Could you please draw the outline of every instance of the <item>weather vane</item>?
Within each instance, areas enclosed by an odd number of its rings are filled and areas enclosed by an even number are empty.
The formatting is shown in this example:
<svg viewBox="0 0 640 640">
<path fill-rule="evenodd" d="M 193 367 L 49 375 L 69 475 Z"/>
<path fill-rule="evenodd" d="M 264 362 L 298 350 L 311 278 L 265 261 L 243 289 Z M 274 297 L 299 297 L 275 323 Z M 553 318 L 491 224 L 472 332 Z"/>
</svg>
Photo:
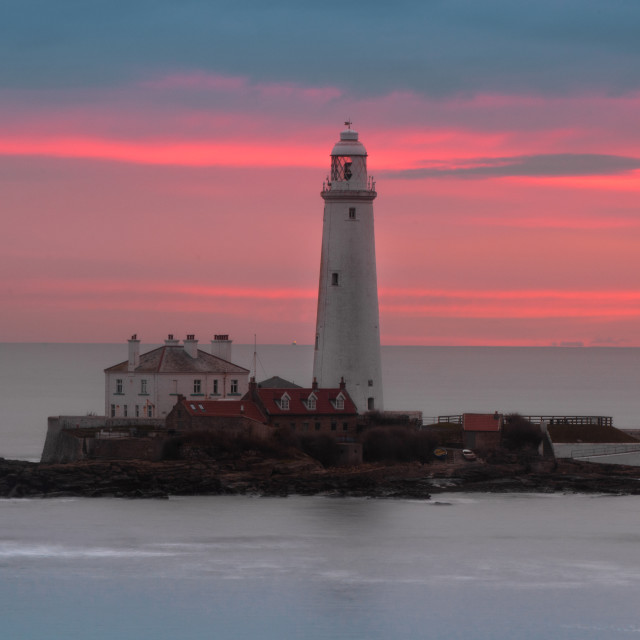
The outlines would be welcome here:
<svg viewBox="0 0 640 640">
<path fill-rule="evenodd" d="M 350 129 L 352 122 L 349 117 L 348 120 L 343 123 Z"/>
</svg>

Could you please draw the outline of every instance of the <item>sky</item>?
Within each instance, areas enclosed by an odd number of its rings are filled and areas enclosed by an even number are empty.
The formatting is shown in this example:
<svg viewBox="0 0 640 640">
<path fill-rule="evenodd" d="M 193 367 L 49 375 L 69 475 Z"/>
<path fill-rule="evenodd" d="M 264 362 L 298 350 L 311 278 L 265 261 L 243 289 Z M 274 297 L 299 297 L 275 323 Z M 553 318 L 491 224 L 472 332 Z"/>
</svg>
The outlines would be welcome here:
<svg viewBox="0 0 640 640">
<path fill-rule="evenodd" d="M 206 344 L 217 333 L 228 333 L 236 343 L 312 343 L 314 337 L 323 205 L 320 192 L 329 167 L 331 149 L 349 118 L 367 149 L 369 173 L 376 179 L 375 223 L 382 344 L 395 345 L 640 346 L 640 3 L 635 0 L 540 0 L 534 4 L 504 0 L 450 0 L 335 2 L 172 0 L 25 0 L 0 2 L 0 342 L 121 342 L 134 333 L 148 344 L 192 333 Z"/>
</svg>

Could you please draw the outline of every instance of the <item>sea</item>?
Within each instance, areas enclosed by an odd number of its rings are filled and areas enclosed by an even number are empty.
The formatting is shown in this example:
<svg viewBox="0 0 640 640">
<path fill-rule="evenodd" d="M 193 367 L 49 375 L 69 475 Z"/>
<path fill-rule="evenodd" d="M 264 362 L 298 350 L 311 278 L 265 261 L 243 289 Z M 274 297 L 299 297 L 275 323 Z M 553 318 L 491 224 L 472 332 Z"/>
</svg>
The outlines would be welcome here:
<svg viewBox="0 0 640 640">
<path fill-rule="evenodd" d="M 84 499 L 0 499 L 0 638 L 33 640 L 318 639 L 380 640 L 425 638 L 444 639 L 618 639 L 640 637 L 640 611 L 636 600 L 640 585 L 640 498 L 632 496 L 444 493 L 427 500 L 315 497 L 261 498 L 253 496 L 171 497 L 167 500 Z M 477 411 L 519 412 L 526 415 L 608 415 L 621 428 L 638 428 L 640 348 L 548 348 L 382 347 L 385 408 L 402 411 L 421 410 L 426 417 Z M 47 415 L 104 413 L 104 368 L 126 359 L 126 344 L 11 344 L 0 344 L 0 457 L 37 461 L 44 443 Z M 303 385 L 309 385 L 313 348 L 302 344 L 257 346 L 257 379 L 278 375 Z M 254 346 L 234 345 L 233 361 L 253 369 Z"/>
</svg>

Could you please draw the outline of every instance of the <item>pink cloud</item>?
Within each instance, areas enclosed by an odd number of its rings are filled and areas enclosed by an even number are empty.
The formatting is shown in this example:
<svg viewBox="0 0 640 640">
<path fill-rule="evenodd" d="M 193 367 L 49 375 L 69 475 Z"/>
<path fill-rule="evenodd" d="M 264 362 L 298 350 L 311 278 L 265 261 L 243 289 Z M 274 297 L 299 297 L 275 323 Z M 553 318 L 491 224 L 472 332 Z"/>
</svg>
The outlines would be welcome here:
<svg viewBox="0 0 640 640">
<path fill-rule="evenodd" d="M 134 87 L 57 96 L 13 93 L 0 109 L 0 157 L 4 216 L 9 219 L 0 238 L 3 306 L 1 313 L 5 339 L 118 339 L 136 330 L 161 336 L 175 327 L 204 333 L 221 324 L 248 343 L 256 329 L 271 341 L 312 342 L 323 205 L 318 193 L 329 166 L 329 153 L 346 116 L 351 114 L 369 152 L 369 169 L 378 179 L 376 226 L 383 342 L 397 344 L 540 344 L 577 339 L 589 344 L 599 335 L 640 346 L 640 303 L 637 284 L 640 219 L 636 215 L 639 174 L 579 177 L 506 177 L 476 180 L 392 180 L 376 174 L 384 170 L 494 166 L 497 158 L 556 153 L 636 155 L 640 142 L 636 124 L 640 96 L 549 98 L 487 95 L 438 101 L 407 93 L 361 98 L 326 87 L 252 83 L 246 78 L 196 73 L 162 78 Z"/>
<path fill-rule="evenodd" d="M 2 137 L 0 141 L 0 154 L 16 156 L 45 156 L 63 158 L 75 158 L 127 162 L 139 164 L 202 167 L 212 166 L 235 167 L 259 166 L 264 167 L 311 166 L 321 167 L 322 163 L 316 149 L 302 146 L 280 146 L 227 141 L 219 143 L 185 143 L 178 141 L 157 140 L 149 141 L 122 141 L 94 138 L 13 138 Z"/>
</svg>

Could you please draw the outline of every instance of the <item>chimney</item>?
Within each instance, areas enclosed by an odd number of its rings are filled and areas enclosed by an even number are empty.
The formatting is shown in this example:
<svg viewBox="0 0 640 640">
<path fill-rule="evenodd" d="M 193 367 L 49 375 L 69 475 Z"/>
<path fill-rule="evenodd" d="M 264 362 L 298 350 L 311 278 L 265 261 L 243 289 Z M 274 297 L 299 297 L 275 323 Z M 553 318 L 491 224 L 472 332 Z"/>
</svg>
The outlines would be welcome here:
<svg viewBox="0 0 640 640">
<path fill-rule="evenodd" d="M 165 345 L 168 346 L 178 346 L 180 341 L 178 339 L 174 339 L 174 334 L 168 334 L 168 338 L 166 339 L 165 340 Z"/>
<path fill-rule="evenodd" d="M 346 389 L 346 385 L 344 379 L 344 377 L 341 377 L 339 388 L 342 390 L 344 390 Z"/>
<path fill-rule="evenodd" d="M 197 346 L 198 342 L 195 338 L 195 334 L 188 334 L 186 339 L 184 342 L 184 350 L 191 358 L 196 359 L 197 357 Z"/>
<path fill-rule="evenodd" d="M 132 372 L 139 366 L 140 362 L 140 340 L 137 339 L 137 334 L 134 334 L 128 341 L 128 371 Z"/>
<path fill-rule="evenodd" d="M 318 385 L 317 380 L 314 376 L 312 384 L 312 390 L 314 390 L 314 391 L 318 389 Z"/>
<path fill-rule="evenodd" d="M 231 361 L 231 352 L 232 342 L 229 338 L 229 334 L 216 334 L 211 342 L 211 354 L 216 357 L 220 358 L 227 361 Z"/>
</svg>

